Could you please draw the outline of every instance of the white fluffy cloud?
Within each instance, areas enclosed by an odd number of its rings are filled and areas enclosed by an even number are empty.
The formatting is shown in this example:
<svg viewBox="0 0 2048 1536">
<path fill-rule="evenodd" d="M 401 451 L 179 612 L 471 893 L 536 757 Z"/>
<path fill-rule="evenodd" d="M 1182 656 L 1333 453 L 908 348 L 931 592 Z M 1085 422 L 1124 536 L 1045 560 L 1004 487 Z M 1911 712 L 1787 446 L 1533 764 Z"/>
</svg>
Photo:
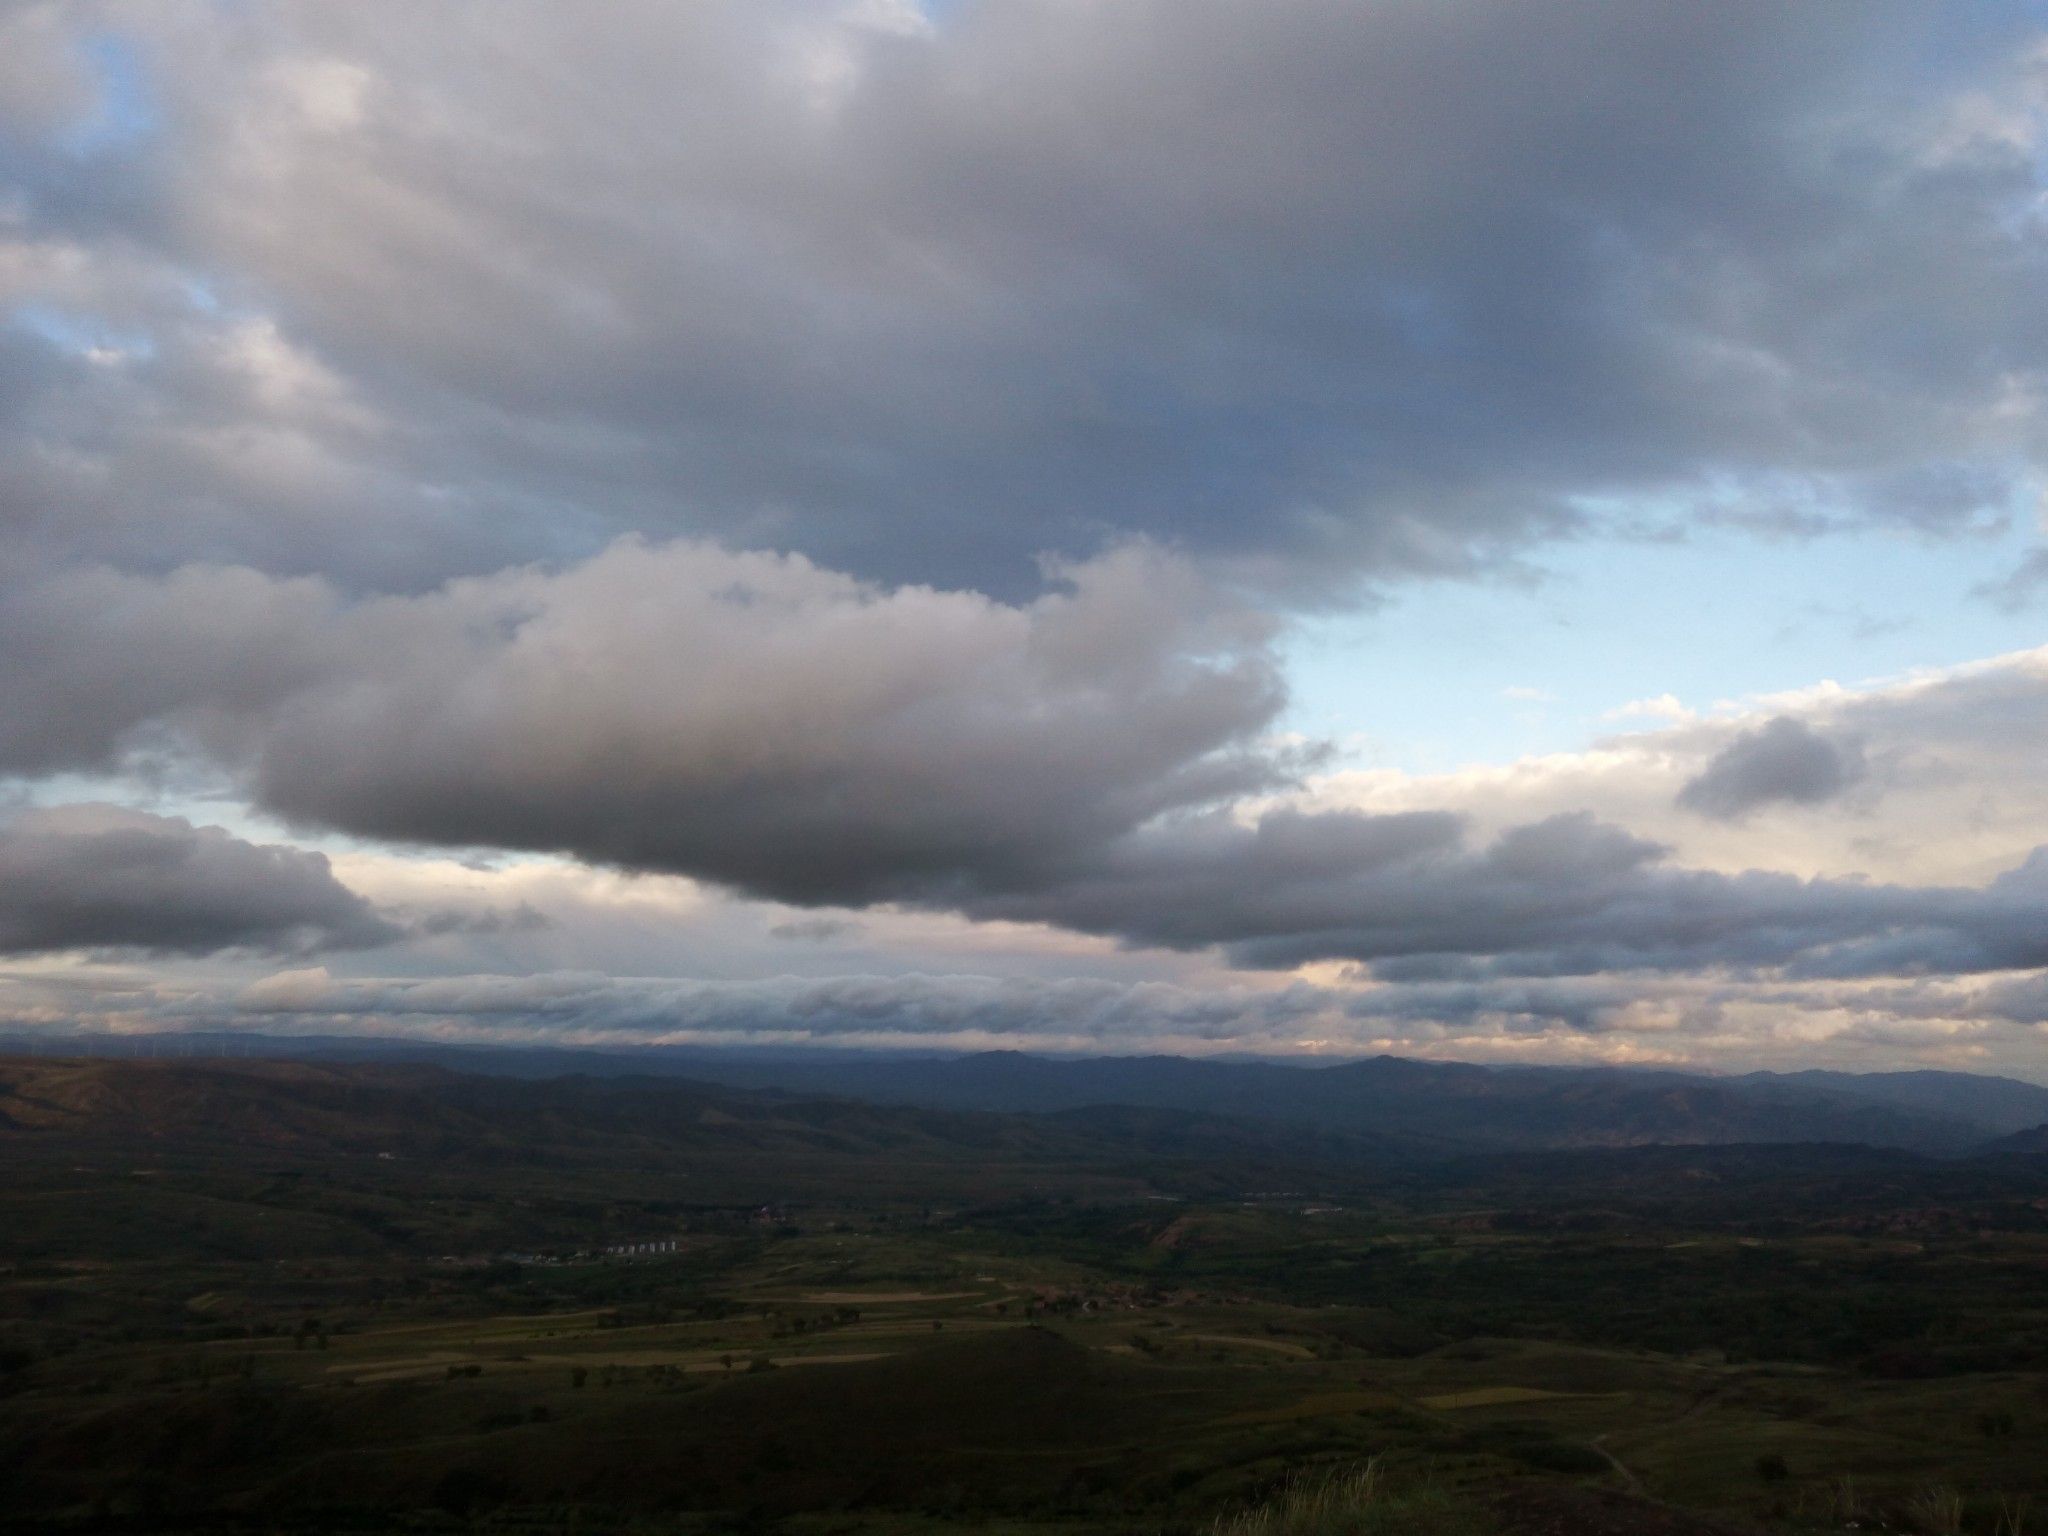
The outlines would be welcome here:
<svg viewBox="0 0 2048 1536">
<path fill-rule="evenodd" d="M 1424 808 L 1454 810 L 1487 832 L 1554 815 L 1591 810 L 1635 834 L 1672 848 L 1685 864 L 1730 872 L 1766 867 L 1807 876 L 1979 886 L 2024 860 L 2048 825 L 2048 647 L 1854 687 L 1830 683 L 1696 713 L 1677 706 L 1674 724 L 1605 738 L 1586 749 L 1431 775 L 1346 769 L 1320 776 L 1309 798 L 1314 807 L 1386 814 Z M 1831 793 L 1817 798 L 1782 794 L 1753 797 L 1740 818 L 1703 817 L 1685 804 L 1688 789 L 1720 763 L 1742 762 L 1746 744 L 1764 740 L 1779 720 L 1778 733 L 1825 744 L 1837 774 Z M 1858 771 L 1843 772 L 1837 753 L 1852 753 Z"/>
</svg>

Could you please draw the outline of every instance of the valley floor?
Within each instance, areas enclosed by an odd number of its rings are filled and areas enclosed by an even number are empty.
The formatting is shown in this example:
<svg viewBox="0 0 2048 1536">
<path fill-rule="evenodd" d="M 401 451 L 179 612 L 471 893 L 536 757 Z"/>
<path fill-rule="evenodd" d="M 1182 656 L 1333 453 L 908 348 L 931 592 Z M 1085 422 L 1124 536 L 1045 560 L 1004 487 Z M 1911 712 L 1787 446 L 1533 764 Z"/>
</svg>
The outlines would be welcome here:
<svg viewBox="0 0 2048 1536">
<path fill-rule="evenodd" d="M 2040 1164 L 1865 1164 L 1825 1149 L 1653 1150 L 1415 1170 L 1296 1169 L 1285 1191 L 1269 1168 L 1047 1160 L 1004 1148 L 981 1164 L 873 1142 L 835 1154 L 759 1140 L 746 1157 L 625 1141 L 516 1151 L 454 1139 L 432 1159 L 301 1142 L 252 1150 L 184 1136 L 142 1143 L 68 1131 L 0 1145 L 0 1522 L 20 1531 L 492 1530 L 1081 1533 L 1270 1530 L 1285 1499 L 1370 1466 L 1375 1504 L 1346 1529 L 1580 1536 L 1749 1530 L 2025 1534 L 2027 1508 L 2048 1506 L 2048 1175 Z"/>
</svg>

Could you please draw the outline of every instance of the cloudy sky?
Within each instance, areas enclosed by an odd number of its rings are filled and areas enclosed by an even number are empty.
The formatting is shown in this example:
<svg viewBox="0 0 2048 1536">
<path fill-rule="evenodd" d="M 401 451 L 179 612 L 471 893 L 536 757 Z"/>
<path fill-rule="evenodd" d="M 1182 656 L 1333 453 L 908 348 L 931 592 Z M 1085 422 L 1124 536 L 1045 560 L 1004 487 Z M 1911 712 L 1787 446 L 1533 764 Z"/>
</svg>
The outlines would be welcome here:
<svg viewBox="0 0 2048 1536">
<path fill-rule="evenodd" d="M 2036 4 L 1746 0 L 904 0 L 230 4 L 0 3 L 0 1030 L 367 1032 L 471 1040 L 1422 1054 L 1475 1059 L 2048 1071 L 2048 17 Z"/>
</svg>

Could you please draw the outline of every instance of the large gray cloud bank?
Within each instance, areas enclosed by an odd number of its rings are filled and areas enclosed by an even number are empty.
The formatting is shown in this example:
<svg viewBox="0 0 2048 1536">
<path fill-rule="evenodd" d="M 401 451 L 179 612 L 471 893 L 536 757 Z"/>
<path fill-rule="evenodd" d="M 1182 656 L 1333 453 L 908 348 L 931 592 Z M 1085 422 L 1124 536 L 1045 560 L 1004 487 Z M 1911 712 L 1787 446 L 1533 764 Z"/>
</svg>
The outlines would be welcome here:
<svg viewBox="0 0 2048 1536">
<path fill-rule="evenodd" d="M 1590 974 L 1605 971 L 1784 970 L 1805 976 L 1988 970 L 2048 965 L 2048 886 L 2040 857 L 1983 889 L 1893 886 L 1855 880 L 1807 880 L 1760 871 L 1731 875 L 1671 866 L 1660 847 L 1578 812 L 1511 829 L 1489 844 L 1473 847 L 1459 818 L 1445 814 L 1311 814 L 1281 809 L 1250 823 L 1222 814 L 1182 820 L 1126 839 L 1058 889 L 995 896 L 976 906 L 990 915 L 1035 918 L 1138 942 L 1193 949 L 1219 945 L 1239 965 L 1287 967 L 1326 958 L 1360 960 L 1388 979 Z"/>
<path fill-rule="evenodd" d="M 269 580 L 242 569 L 190 569 L 162 581 L 97 572 L 46 585 L 0 613 L 0 641 L 20 662 L 0 676 L 0 765 L 34 771 L 95 766 L 162 742 L 225 764 L 267 808 L 298 820 L 388 839 L 557 851 L 626 867 L 687 873 L 777 898 L 814 903 L 923 898 L 1029 884 L 1172 808 L 1213 802 L 1278 783 L 1284 765 L 1256 742 L 1283 702 L 1263 620 L 1214 600 L 1181 564 L 1136 547 L 1067 571 L 1065 586 L 1020 607 L 933 588 L 878 588 L 791 558 L 628 542 L 564 572 L 523 571 L 455 583 L 429 595 L 350 603 L 322 582 Z"/>
<path fill-rule="evenodd" d="M 1406 978 L 1731 968 L 1827 975 L 1987 970 L 2048 964 L 2048 892 L 2036 862 L 1980 890 L 1686 870 L 1660 846 L 1581 814 L 1553 816 L 1476 845 L 1460 816 L 1258 809 L 1253 795 L 1284 786 L 1294 763 L 1266 737 L 1282 701 L 1263 622 L 1215 596 L 1184 564 L 1138 546 L 1063 572 L 1064 586 L 1029 603 L 862 583 L 798 559 L 629 541 L 581 565 L 455 582 L 420 597 L 350 601 L 325 584 L 195 568 L 161 581 L 96 573 L 0 613 L 0 634 L 23 661 L 0 681 L 0 762 L 87 769 L 150 750 L 205 755 L 268 810 L 306 824 L 404 841 L 558 852 L 627 869 L 685 874 L 796 905 L 891 902 L 1051 924 L 1145 945 L 1221 951 L 1245 966 L 1351 959 Z M 1752 760 L 1768 729 L 1716 757 L 1707 780 Z"/>
<path fill-rule="evenodd" d="M 1639 495 L 1806 528 L 1854 518 L 1948 532 L 2005 515 L 2012 477 L 2041 446 L 2048 282 L 2039 197 L 2040 25 L 2028 5 L 1891 0 L 1336 5 L 1314 0 L 1046 0 L 950 5 L 640 0 L 588 10 L 514 0 L 488 8 L 286 2 L 252 8 L 23 4 L 3 23 L 0 173 L 12 186 L 3 288 L 36 314 L 0 335 L 7 394 L 0 519 L 24 543 L 146 563 L 199 555 L 397 583 L 602 543 L 626 529 L 800 548 L 838 570 L 1020 593 L 1043 550 L 1084 558 L 1118 535 L 1152 534 L 1283 589 L 1375 574 L 1465 569 L 1584 522 L 1603 499 Z M 127 102 L 85 64 L 112 37 L 127 51 Z"/>
<path fill-rule="evenodd" d="M 568 1030 L 631 1035 L 776 1033 L 824 1038 L 840 1036 L 1060 1036 L 1104 1040 L 1146 1032 L 1213 1038 L 1287 1029 L 1340 1006 L 1316 988 L 1190 990 L 1165 984 L 1129 985 L 1093 979 L 1047 980 L 955 974 L 856 975 L 807 979 L 784 976 L 732 982 L 614 977 L 587 973 L 346 980 L 314 968 L 265 977 L 229 997 L 199 999 L 195 1010 L 209 1017 L 250 1019 L 497 1021 L 545 1034 Z"/>
</svg>

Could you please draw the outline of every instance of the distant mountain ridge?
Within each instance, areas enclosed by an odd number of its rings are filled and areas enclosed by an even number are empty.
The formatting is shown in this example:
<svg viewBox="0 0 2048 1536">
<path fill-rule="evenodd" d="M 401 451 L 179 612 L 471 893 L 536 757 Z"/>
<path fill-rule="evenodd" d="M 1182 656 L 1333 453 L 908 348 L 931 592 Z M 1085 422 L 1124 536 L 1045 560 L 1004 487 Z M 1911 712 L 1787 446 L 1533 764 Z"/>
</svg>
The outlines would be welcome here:
<svg viewBox="0 0 2048 1536">
<path fill-rule="evenodd" d="M 1987 1155 L 1996 1156 L 2024 1155 L 2029 1156 L 2048 1156 L 2048 1123 L 2043 1123 L 1994 1141 L 1980 1150 Z"/>
<path fill-rule="evenodd" d="M 387 1060 L 503 1077 L 687 1078 L 699 1083 L 934 1110 L 1048 1115 L 1117 1108 L 1203 1115 L 1244 1125 L 1263 1124 L 1409 1154 L 1674 1145 L 1840 1142 L 1957 1155 L 2048 1122 L 2048 1088 L 2012 1079 L 1933 1070 L 1863 1074 L 1820 1071 L 1717 1077 L 1675 1071 L 1593 1067 L 1498 1067 L 1385 1056 L 1331 1065 L 1155 1056 L 1051 1058 L 1006 1050 L 943 1058 L 834 1051 L 784 1054 L 662 1047 L 615 1051 L 459 1047 L 354 1038 L 187 1041 L 186 1050 L 260 1050 L 320 1060 Z"/>
<path fill-rule="evenodd" d="M 744 1063 L 691 1062 L 699 1076 L 754 1086 L 840 1092 L 880 1102 L 1037 1113 L 1111 1104 L 1190 1110 L 1481 1150 L 1768 1142 L 1847 1142 L 1943 1153 L 1962 1153 L 2010 1128 L 2002 1115 L 1976 1116 L 1889 1099 L 1882 1084 L 1856 1091 L 1828 1085 L 1578 1068 L 1502 1068 L 1385 1057 L 1321 1068 L 1152 1056 L 1059 1060 L 999 1051 L 956 1059 L 837 1062 L 825 1069 L 798 1062 Z"/>
<path fill-rule="evenodd" d="M 1193 1112 L 1108 1108 L 1030 1115 L 940 1109 L 740 1088 L 664 1076 L 517 1077 L 458 1072 L 432 1064 L 353 1061 L 36 1059 L 0 1057 L 0 1144 L 77 1141 L 215 1151 L 458 1157 L 487 1162 L 539 1158 L 570 1162 L 655 1156 L 792 1157 L 969 1163 L 996 1161 L 1138 1166 L 1154 1162 L 1229 1162 L 1248 1167 L 1356 1166 L 1406 1161 L 1407 1150 L 1395 1140 Z"/>
<path fill-rule="evenodd" d="M 1729 1080 L 1747 1085 L 1766 1087 L 1785 1086 L 1954 1117 L 1996 1133 L 2016 1133 L 2048 1122 L 2048 1087 L 2009 1078 L 1947 1071 L 1927 1070 L 1857 1074 L 1836 1071 L 1810 1070 L 1781 1074 L 1760 1072 Z"/>
</svg>

